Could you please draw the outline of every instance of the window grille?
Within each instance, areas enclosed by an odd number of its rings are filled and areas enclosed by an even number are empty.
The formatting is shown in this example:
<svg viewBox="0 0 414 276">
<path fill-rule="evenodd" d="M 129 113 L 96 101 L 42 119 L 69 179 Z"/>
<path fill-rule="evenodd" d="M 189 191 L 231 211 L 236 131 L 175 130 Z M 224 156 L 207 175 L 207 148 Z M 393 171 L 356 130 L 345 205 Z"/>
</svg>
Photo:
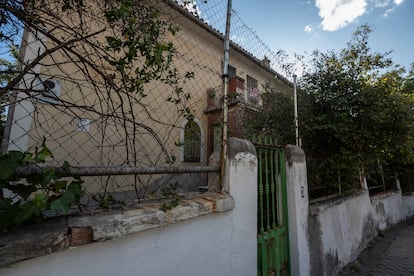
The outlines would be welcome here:
<svg viewBox="0 0 414 276">
<path fill-rule="evenodd" d="M 200 162 L 201 150 L 201 131 L 199 126 L 196 122 L 192 121 L 189 121 L 186 125 L 184 131 L 184 162 Z"/>
</svg>

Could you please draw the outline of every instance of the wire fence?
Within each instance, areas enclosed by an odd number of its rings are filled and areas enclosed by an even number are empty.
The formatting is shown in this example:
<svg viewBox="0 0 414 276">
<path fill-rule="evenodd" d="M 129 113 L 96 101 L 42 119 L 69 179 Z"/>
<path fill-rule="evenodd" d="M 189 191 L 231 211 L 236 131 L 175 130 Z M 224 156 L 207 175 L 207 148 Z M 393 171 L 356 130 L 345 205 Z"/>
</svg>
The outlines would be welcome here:
<svg viewBox="0 0 414 276">
<path fill-rule="evenodd" d="M 63 9 L 60 5 L 42 5 L 25 11 L 37 20 L 24 22 L 25 31 L 20 56 L 21 72 L 14 75 L 9 85 L 8 100 L 4 103 L 7 113 L 2 144 L 2 153 L 10 151 L 37 152 L 45 147 L 54 155 L 43 166 L 56 167 L 68 163 L 82 178 L 87 195 L 84 204 L 90 208 L 135 204 L 145 199 L 158 198 L 169 192 L 182 193 L 204 191 L 208 185 L 208 176 L 219 171 L 217 156 L 214 163 L 209 162 L 210 155 L 221 146 L 223 91 L 222 77 L 224 34 L 227 4 L 222 1 L 165 1 L 152 1 L 150 6 L 138 3 L 129 13 L 116 17 L 123 11 L 117 10 L 108 16 L 108 7 L 98 0 Z M 286 68 L 283 68 L 283 52 L 273 52 L 242 20 L 234 10 L 232 20 L 229 76 L 230 80 L 230 102 L 229 129 L 235 136 L 244 125 L 246 102 L 254 113 L 264 104 L 260 95 L 273 89 L 287 91 L 291 88 Z M 293 126 L 293 121 L 281 119 L 287 130 Z M 270 89 L 269 82 L 280 81 Z"/>
</svg>

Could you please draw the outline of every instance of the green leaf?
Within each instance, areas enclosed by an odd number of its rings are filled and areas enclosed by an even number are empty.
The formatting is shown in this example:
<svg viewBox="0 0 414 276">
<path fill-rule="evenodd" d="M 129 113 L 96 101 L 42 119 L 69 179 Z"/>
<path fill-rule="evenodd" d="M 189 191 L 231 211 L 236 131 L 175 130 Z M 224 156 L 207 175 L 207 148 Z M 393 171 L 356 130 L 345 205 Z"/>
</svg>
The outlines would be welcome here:
<svg viewBox="0 0 414 276">
<path fill-rule="evenodd" d="M 67 183 L 67 182 L 68 181 L 63 180 L 55 182 L 52 186 L 53 186 L 53 190 L 54 192 L 58 192 L 62 190 L 66 189 Z"/>
<path fill-rule="evenodd" d="M 31 153 L 26 153 L 28 152 L 24 153 L 23 163 L 24 162 L 29 162 L 27 163 L 33 162 L 33 154 Z"/>
<path fill-rule="evenodd" d="M 72 192 L 75 196 L 75 201 L 78 202 L 79 202 L 80 198 L 84 193 L 83 188 L 82 190 L 82 185 L 83 181 L 74 181 L 68 185 L 68 191 Z"/>
<path fill-rule="evenodd" d="M 40 183 L 43 187 L 47 187 L 52 181 L 57 179 L 57 177 L 54 171 L 52 170 L 45 170 L 41 175 L 41 179 Z"/>
<path fill-rule="evenodd" d="M 11 177 L 16 171 L 24 157 L 24 153 L 17 151 L 10 151 L 10 152 L 4 155 L 0 155 L 0 179 L 7 179 Z"/>
<path fill-rule="evenodd" d="M 45 209 L 47 205 L 47 198 L 45 194 L 36 194 L 34 197 L 33 203 L 35 207 L 34 210 L 34 214 L 37 216 L 39 216 L 41 211 Z"/>
<path fill-rule="evenodd" d="M 41 151 L 36 154 L 35 161 L 39 163 L 43 163 L 45 162 L 47 158 L 53 157 L 53 155 L 51 151 L 46 147 L 43 147 Z"/>
<path fill-rule="evenodd" d="M 75 203 L 75 195 L 73 192 L 69 191 L 65 191 L 61 197 L 60 198 L 55 200 L 51 203 L 50 208 L 52 211 L 56 211 L 65 215 L 66 215 L 69 213 L 70 205 L 73 203 Z"/>
<path fill-rule="evenodd" d="M 54 211 L 63 214 L 67 214 L 69 209 L 67 205 L 63 203 L 61 199 L 57 199 L 53 201 L 50 206 L 51 211 Z"/>
<path fill-rule="evenodd" d="M 15 222 L 15 223 L 19 224 L 33 217 L 37 217 L 41 216 L 41 212 L 46 208 L 47 202 L 47 198 L 45 194 L 36 194 L 34 197 L 33 201 L 28 201 L 22 205 L 20 206 L 20 210 L 16 217 Z"/>
<path fill-rule="evenodd" d="M 1 166 L 0 175 L 0 179 L 7 179 L 11 177 L 16 171 L 16 170 L 19 166 L 19 163 L 13 162 L 14 161 L 6 162 L 1 162 L 0 160 L 0 168 Z"/>
<path fill-rule="evenodd" d="M 11 151 L 6 154 L 7 155 L 2 155 L 0 159 L 5 158 L 8 160 L 12 161 L 19 162 L 24 158 L 24 153 L 20 151 Z"/>
<path fill-rule="evenodd" d="M 19 224 L 29 219 L 34 215 L 36 207 L 34 206 L 33 202 L 26 202 L 26 203 L 20 206 L 20 210 L 15 219 L 15 223 L 18 224 Z"/>
</svg>

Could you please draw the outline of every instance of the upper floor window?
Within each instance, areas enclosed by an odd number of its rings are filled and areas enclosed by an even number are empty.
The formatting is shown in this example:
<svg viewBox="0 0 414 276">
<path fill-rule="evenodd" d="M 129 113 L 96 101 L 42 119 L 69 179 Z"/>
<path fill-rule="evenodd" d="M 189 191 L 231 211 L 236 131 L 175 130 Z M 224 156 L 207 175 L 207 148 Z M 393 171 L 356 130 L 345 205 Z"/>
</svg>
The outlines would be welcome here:
<svg viewBox="0 0 414 276">
<path fill-rule="evenodd" d="M 249 76 L 247 76 L 247 99 L 249 102 L 254 99 L 256 99 L 259 93 L 258 88 L 258 84 L 257 80 Z"/>
<path fill-rule="evenodd" d="M 228 65 L 228 76 L 229 80 L 231 80 L 235 78 L 236 78 L 237 74 L 237 72 L 236 68 L 230 65 Z"/>
<path fill-rule="evenodd" d="M 200 162 L 201 158 L 201 130 L 198 124 L 194 121 L 188 121 L 185 126 L 184 129 L 184 159 L 183 157 L 184 162 Z"/>
</svg>

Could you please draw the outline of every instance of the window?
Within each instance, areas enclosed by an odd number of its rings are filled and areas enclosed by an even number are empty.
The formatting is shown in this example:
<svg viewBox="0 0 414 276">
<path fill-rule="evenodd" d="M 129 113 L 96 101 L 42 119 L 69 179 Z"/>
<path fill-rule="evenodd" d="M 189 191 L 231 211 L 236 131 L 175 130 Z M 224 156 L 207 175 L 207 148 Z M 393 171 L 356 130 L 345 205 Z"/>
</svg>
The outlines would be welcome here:
<svg viewBox="0 0 414 276">
<path fill-rule="evenodd" d="M 257 98 L 258 94 L 258 88 L 257 90 L 258 84 L 257 80 L 249 76 L 247 76 L 247 98 L 249 102 L 253 99 Z"/>
<path fill-rule="evenodd" d="M 185 126 L 184 129 L 184 154 L 183 161 L 186 162 L 200 162 L 201 158 L 201 131 L 199 125 L 194 121 L 188 121 Z"/>
<path fill-rule="evenodd" d="M 237 73 L 236 68 L 230 65 L 228 65 L 228 76 L 229 80 L 231 80 L 235 78 L 236 78 Z"/>
</svg>

